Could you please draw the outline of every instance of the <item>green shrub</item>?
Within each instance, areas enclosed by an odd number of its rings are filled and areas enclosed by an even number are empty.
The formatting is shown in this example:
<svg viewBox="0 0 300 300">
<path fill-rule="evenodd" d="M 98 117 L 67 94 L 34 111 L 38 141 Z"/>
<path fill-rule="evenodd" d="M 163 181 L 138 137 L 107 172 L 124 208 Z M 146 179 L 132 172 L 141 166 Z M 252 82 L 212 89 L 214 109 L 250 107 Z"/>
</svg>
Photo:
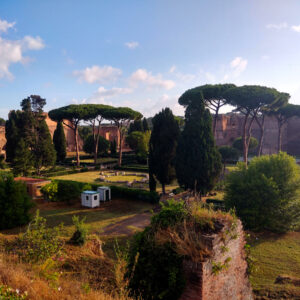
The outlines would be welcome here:
<svg viewBox="0 0 300 300">
<path fill-rule="evenodd" d="M 86 224 L 85 223 L 85 217 L 80 220 L 80 218 L 79 217 L 74 215 L 72 218 L 73 223 L 75 227 L 75 231 L 72 236 L 70 240 L 70 243 L 81 246 L 85 244 L 88 232 L 88 228 Z"/>
<path fill-rule="evenodd" d="M 28 196 L 25 184 L 19 181 L 15 181 L 11 175 L 0 175 L 0 229 L 6 229 L 24 225 L 28 223 L 31 219 L 30 210 L 33 206 L 33 204 L 30 197 Z"/>
<path fill-rule="evenodd" d="M 0 283 L 0 299 L 3 300 L 23 300 L 28 299 L 27 294 L 27 292 L 23 293 L 19 293 L 21 292 L 17 289 L 15 289 L 15 290 L 5 285 L 1 285 Z"/>
<path fill-rule="evenodd" d="M 231 208 L 235 207 L 237 215 L 241 218 L 246 228 L 254 230 L 264 230 L 264 229 L 283 232 L 299 228 L 300 220 L 300 201 L 299 197 L 300 179 L 299 167 L 296 163 L 294 158 L 285 153 L 273 154 L 275 155 L 257 157 L 253 159 L 247 169 L 243 163 L 237 164 L 237 170 L 228 175 L 225 191 L 225 203 L 227 208 Z"/>
<path fill-rule="evenodd" d="M 53 202 L 57 201 L 58 183 L 56 181 L 52 181 L 52 182 L 46 185 L 41 188 L 41 192 L 43 195 L 45 200 Z"/>
<path fill-rule="evenodd" d="M 181 193 L 184 192 L 184 189 L 180 187 L 178 187 L 174 189 L 173 188 L 172 193 L 174 193 L 176 195 Z"/>
<path fill-rule="evenodd" d="M 58 187 L 57 196 L 59 201 L 70 202 L 73 200 L 75 200 L 80 197 L 82 190 L 84 184 L 80 184 L 76 182 L 72 181 L 58 181 Z"/>
<path fill-rule="evenodd" d="M 26 232 L 24 234 L 20 234 L 15 240 L 6 244 L 5 248 L 8 253 L 12 251 L 17 254 L 20 259 L 25 262 L 32 263 L 36 263 L 44 261 L 50 257 L 59 254 L 63 247 L 64 243 L 60 237 L 62 230 L 62 225 L 52 228 L 46 228 L 46 219 L 39 216 L 39 211 L 37 211 L 36 215 L 32 222 L 29 225 Z"/>
</svg>

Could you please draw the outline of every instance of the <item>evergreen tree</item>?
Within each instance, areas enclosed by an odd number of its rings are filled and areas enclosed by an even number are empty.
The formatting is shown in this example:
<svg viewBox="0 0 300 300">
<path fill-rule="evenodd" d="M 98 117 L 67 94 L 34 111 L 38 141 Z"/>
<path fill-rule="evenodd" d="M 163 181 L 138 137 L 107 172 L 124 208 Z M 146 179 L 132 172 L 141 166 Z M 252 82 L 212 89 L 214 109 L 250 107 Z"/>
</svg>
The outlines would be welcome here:
<svg viewBox="0 0 300 300">
<path fill-rule="evenodd" d="M 49 130 L 44 117 L 38 122 L 38 126 L 36 132 L 36 142 L 33 149 L 34 161 L 34 165 L 38 174 L 39 174 L 41 167 L 53 166 L 56 160 L 56 154 L 55 150 Z"/>
<path fill-rule="evenodd" d="M 187 106 L 185 116 L 185 124 L 184 129 L 179 139 L 177 150 L 176 163 L 176 173 L 179 184 L 185 188 L 193 190 L 201 195 L 204 195 L 213 188 L 220 173 L 222 167 L 220 154 L 217 148 L 216 148 L 212 131 L 212 119 L 209 110 L 205 108 L 204 101 L 194 101 Z"/>
<path fill-rule="evenodd" d="M 143 124 L 142 122 L 143 127 L 143 131 L 145 132 L 149 130 L 150 130 L 149 127 L 148 122 L 146 118 L 143 118 Z"/>
<path fill-rule="evenodd" d="M 162 185 L 162 190 L 165 195 L 165 185 L 170 183 L 176 178 L 174 161 L 176 154 L 177 141 L 179 134 L 179 129 L 178 122 L 176 121 L 172 112 L 169 108 L 165 108 L 159 113 L 154 116 L 153 121 L 153 129 L 151 134 L 149 146 L 151 153 L 151 158 L 149 161 L 149 174 L 153 174 Z"/>
<path fill-rule="evenodd" d="M 143 121 L 141 120 L 134 120 L 134 122 L 131 122 L 129 126 L 128 134 L 129 134 L 136 131 L 141 132 L 145 131 L 144 130 L 143 125 Z"/>
<path fill-rule="evenodd" d="M 32 166 L 32 156 L 28 147 L 23 138 L 22 137 L 19 141 L 15 150 L 14 157 L 12 162 L 13 174 L 16 176 L 20 175 L 25 176 L 29 173 L 28 172 Z"/>
<path fill-rule="evenodd" d="M 59 162 L 63 162 L 65 160 L 67 152 L 66 151 L 66 140 L 63 126 L 62 122 L 58 122 L 57 125 L 55 132 L 54 130 L 53 141 L 56 152 L 57 161 Z"/>
<path fill-rule="evenodd" d="M 116 140 L 112 140 L 114 141 L 110 142 L 110 151 L 111 155 L 115 155 L 117 152 L 117 147 Z"/>
<path fill-rule="evenodd" d="M 149 166 L 149 187 L 150 191 L 156 191 L 156 187 L 157 183 L 153 173 L 153 172 L 152 168 L 153 169 L 152 165 L 153 167 L 153 161 L 152 148 L 149 144 L 149 158 L 148 162 Z"/>
<path fill-rule="evenodd" d="M 14 110 L 9 113 L 9 117 L 5 124 L 6 148 L 6 159 L 8 162 L 12 162 L 14 160 L 15 156 L 15 152 L 20 139 L 19 135 L 18 122 L 18 116 L 20 112 Z"/>
</svg>

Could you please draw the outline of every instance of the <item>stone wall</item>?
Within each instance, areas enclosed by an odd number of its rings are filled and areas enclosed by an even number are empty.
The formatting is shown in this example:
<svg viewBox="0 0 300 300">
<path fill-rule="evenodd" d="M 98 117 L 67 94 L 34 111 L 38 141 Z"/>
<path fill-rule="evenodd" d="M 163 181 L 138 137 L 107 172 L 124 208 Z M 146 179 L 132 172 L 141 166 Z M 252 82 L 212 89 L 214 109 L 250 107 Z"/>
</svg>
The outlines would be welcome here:
<svg viewBox="0 0 300 300">
<path fill-rule="evenodd" d="M 238 137 L 242 136 L 242 129 L 244 118 L 244 116 L 239 114 L 220 114 L 217 121 L 216 139 L 216 143 L 218 146 L 227 145 L 232 145 L 233 141 Z M 283 126 L 282 133 L 282 150 L 287 152 L 292 155 L 300 155 L 300 118 L 292 118 Z M 278 127 L 276 118 L 267 117 L 265 120 L 265 133 L 263 147 L 263 154 L 269 154 L 276 153 L 278 149 Z M 252 136 L 258 139 L 260 138 L 260 130 L 258 124 L 254 121 L 252 129 Z"/>
<path fill-rule="evenodd" d="M 236 230 L 237 238 L 230 238 L 226 245 L 227 251 L 224 251 L 224 238 L 225 232 L 229 229 L 226 225 L 219 233 L 208 236 L 205 238 L 208 249 L 211 253 L 210 257 L 204 261 L 199 263 L 188 261 L 184 261 L 184 270 L 187 280 L 186 287 L 180 299 L 185 300 L 252 300 L 253 298 L 252 291 L 246 270 L 247 270 L 247 266 L 244 248 L 245 242 L 244 234 L 241 222 L 238 220 Z M 227 268 L 224 268 L 217 273 L 213 271 L 213 265 L 218 263 L 222 265 L 227 265 Z M 226 264 L 226 260 L 230 260 L 227 264 Z"/>
</svg>

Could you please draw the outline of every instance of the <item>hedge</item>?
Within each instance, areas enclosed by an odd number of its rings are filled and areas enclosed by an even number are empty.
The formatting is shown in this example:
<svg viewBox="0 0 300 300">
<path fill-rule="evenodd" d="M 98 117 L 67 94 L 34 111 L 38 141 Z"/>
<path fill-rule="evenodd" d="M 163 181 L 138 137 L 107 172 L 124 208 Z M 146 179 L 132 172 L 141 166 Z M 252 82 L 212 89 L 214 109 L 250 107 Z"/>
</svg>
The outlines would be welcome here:
<svg viewBox="0 0 300 300">
<path fill-rule="evenodd" d="M 120 197 L 129 199 L 133 200 L 142 201 L 154 204 L 158 203 L 160 198 L 158 192 L 152 192 L 144 190 L 118 186 L 110 185 L 112 197 Z M 73 194 L 75 190 L 78 197 L 79 197 L 81 192 L 83 191 L 86 186 L 91 186 L 95 191 L 99 186 L 103 186 L 100 184 L 93 184 L 87 183 L 68 180 L 53 180 L 58 183 L 58 192 L 63 189 L 65 195 L 69 194 L 67 192 L 68 188 L 72 188 L 72 197 L 77 197 Z M 61 197 L 56 197 L 62 200 Z"/>
</svg>

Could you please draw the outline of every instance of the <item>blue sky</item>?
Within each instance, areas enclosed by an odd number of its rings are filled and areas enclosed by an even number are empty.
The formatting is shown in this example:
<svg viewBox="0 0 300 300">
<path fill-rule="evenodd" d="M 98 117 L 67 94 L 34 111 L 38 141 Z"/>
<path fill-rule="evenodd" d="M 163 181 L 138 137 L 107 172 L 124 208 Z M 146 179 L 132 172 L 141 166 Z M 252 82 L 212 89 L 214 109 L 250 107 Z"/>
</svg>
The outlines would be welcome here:
<svg viewBox="0 0 300 300">
<path fill-rule="evenodd" d="M 0 116 L 6 118 L 9 110 L 19 108 L 20 101 L 31 94 L 38 94 L 47 99 L 46 110 L 73 103 L 105 103 L 118 106 L 129 106 L 140 111 L 146 116 L 152 116 L 162 108 L 168 106 L 177 114 L 183 114 L 183 110 L 177 103 L 178 98 L 186 89 L 207 83 L 219 83 L 232 82 L 239 85 L 248 84 L 257 84 L 266 85 L 291 94 L 291 102 L 300 104 L 300 1 L 296 0 L 159 0 L 122 0 L 116 1 L 84 0 L 0 0 Z"/>
</svg>

